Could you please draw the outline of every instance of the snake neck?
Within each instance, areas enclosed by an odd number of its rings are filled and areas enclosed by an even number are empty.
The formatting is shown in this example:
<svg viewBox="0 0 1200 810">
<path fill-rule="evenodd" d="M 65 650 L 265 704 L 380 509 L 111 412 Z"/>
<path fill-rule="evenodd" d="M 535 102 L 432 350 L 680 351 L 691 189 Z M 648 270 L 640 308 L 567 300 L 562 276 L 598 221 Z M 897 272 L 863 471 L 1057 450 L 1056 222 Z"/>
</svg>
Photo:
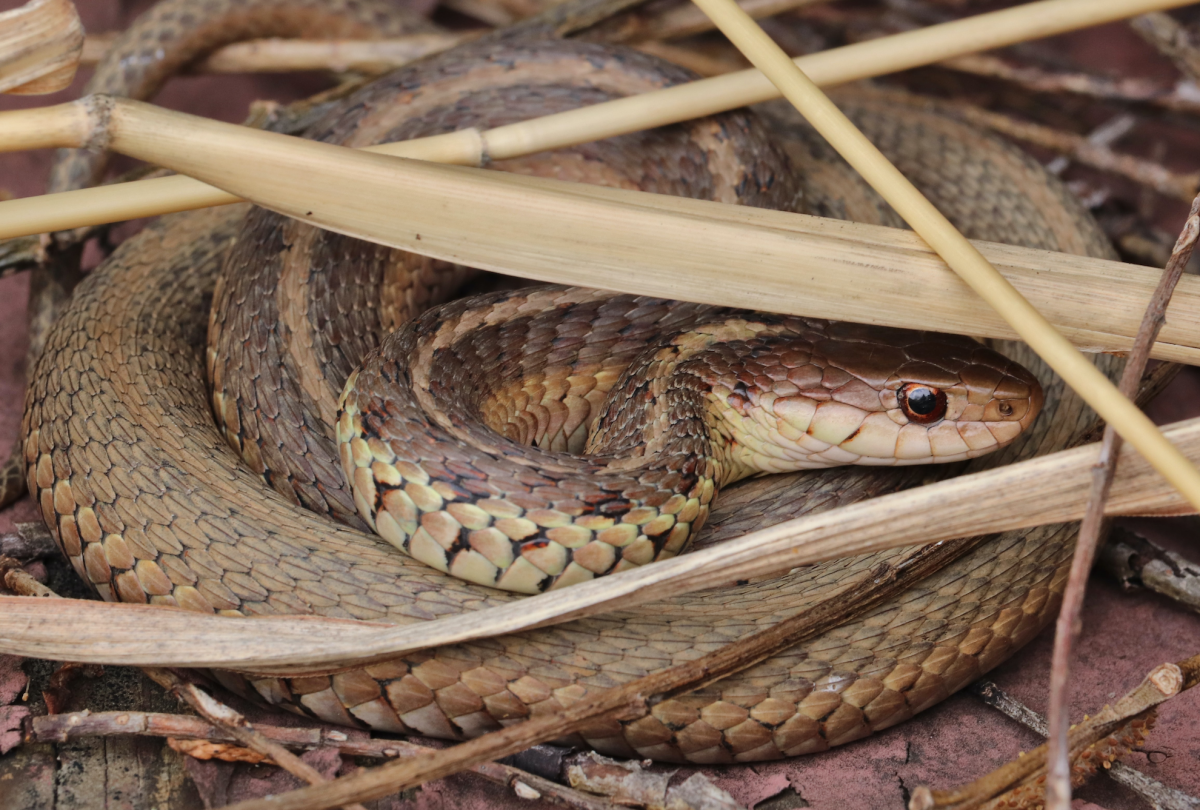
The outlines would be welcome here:
<svg viewBox="0 0 1200 810">
<path fill-rule="evenodd" d="M 685 470 L 693 479 L 710 481 L 714 490 L 763 471 L 746 452 L 736 408 L 748 404 L 748 391 L 740 378 L 747 375 L 746 361 L 768 349 L 773 332 L 763 324 L 734 319 L 710 323 L 661 339 L 658 348 L 650 347 L 625 369 L 609 393 L 588 434 L 582 453 L 603 461 L 609 470 L 622 470 L 663 468 Z"/>
<path fill-rule="evenodd" d="M 651 347 L 625 369 L 590 430 L 583 453 L 604 460 L 609 469 L 679 468 L 683 459 L 703 459 L 691 465 L 699 479 L 709 479 L 716 490 L 750 476 L 835 466 L 856 460 L 854 456 L 829 452 L 855 431 L 849 412 L 879 409 L 880 393 L 864 383 L 814 360 L 811 343 L 783 325 L 732 318 L 701 325 L 664 339 L 658 348 Z M 833 386 L 839 387 L 840 403 L 833 404 Z M 815 415 L 823 404 L 826 410 L 820 419 Z"/>
</svg>

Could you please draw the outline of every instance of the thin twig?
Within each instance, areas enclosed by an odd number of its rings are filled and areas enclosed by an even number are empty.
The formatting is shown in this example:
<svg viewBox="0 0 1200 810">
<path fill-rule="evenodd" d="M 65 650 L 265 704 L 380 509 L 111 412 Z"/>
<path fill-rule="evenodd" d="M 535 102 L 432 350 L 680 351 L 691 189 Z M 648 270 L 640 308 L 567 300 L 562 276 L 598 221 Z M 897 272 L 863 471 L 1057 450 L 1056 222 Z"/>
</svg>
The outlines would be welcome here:
<svg viewBox="0 0 1200 810">
<path fill-rule="evenodd" d="M 1161 810 L 1195 810 L 1200 807 L 1200 799 L 1168 786 L 1123 762 L 1116 761 L 1103 771 L 1108 777 L 1138 794 L 1152 806 Z M 1045 737 L 1047 733 L 1046 721 L 1044 717 L 1009 695 L 991 680 L 983 679 L 972 684 L 968 689 L 985 703 L 1026 727 Z"/>
<path fill-rule="evenodd" d="M 268 758 L 292 775 L 312 785 L 326 784 L 328 780 L 311 766 L 279 744 L 260 733 L 239 713 L 209 695 L 190 682 L 185 681 L 170 670 L 145 668 L 146 674 L 184 701 L 206 720 L 224 729 L 238 742 L 251 750 Z M 354 802 L 341 803 L 345 810 L 366 810 L 362 805 Z"/>
<path fill-rule="evenodd" d="M 1117 756 L 1141 742 L 1155 707 L 1196 683 L 1195 671 L 1200 665 L 1200 655 L 1178 664 L 1163 664 L 1152 670 L 1140 684 L 1117 701 L 1071 728 L 1069 734 L 1069 753 L 1081 775 L 1090 775 L 1098 763 L 1110 762 Z M 966 810 L 996 797 L 1018 790 L 1024 800 L 1046 771 L 1047 745 L 1042 745 L 1033 751 L 1022 755 L 972 783 L 951 791 L 934 791 L 922 785 L 913 791 L 909 806 L 910 810 Z"/>
<path fill-rule="evenodd" d="M 1200 97 L 1193 82 L 1172 87 L 1166 87 L 1160 83 L 1142 78 L 1115 79 L 1083 73 L 1050 72 L 1034 66 L 1023 65 L 1015 66 L 997 57 L 986 54 L 964 56 L 941 62 L 937 66 L 955 71 L 1009 82 L 1036 93 L 1068 93 L 1108 101 L 1150 104 L 1181 112 L 1200 112 Z"/>
<path fill-rule="evenodd" d="M 1168 57 L 1183 74 L 1194 80 L 1200 79 L 1200 51 L 1192 41 L 1189 32 L 1179 23 L 1169 15 L 1163 12 L 1151 12 L 1135 18 L 1130 22 L 1130 27 L 1162 54 Z"/>
<path fill-rule="evenodd" d="M 1070 803 L 1069 751 L 1067 746 L 1070 657 L 1073 644 L 1081 626 L 1080 614 L 1087 582 L 1104 524 L 1104 507 L 1115 473 L 1115 459 L 1121 448 L 1121 439 L 1110 423 L 1105 429 L 1099 460 L 1093 472 L 1092 490 L 1081 526 L 1067 586 L 1057 622 L 1051 672 L 1049 712 L 1049 764 L 1046 786 L 1046 805 L 1049 810 L 1066 810 Z M 1156 291 L 1148 305 L 1133 348 L 1126 361 L 1119 388 L 1127 397 L 1135 394 L 1149 358 L 1149 351 L 1164 323 L 1166 309 L 1172 294 L 1190 258 L 1200 231 L 1200 195 L 1193 200 L 1190 212 Z"/>
<path fill-rule="evenodd" d="M 1138 122 L 1136 117 L 1127 113 L 1120 113 L 1089 132 L 1086 137 L 1087 143 L 1093 146 L 1106 149 L 1132 131 L 1136 126 Z M 1059 177 L 1070 166 L 1072 155 L 1059 155 L 1046 165 L 1047 170 Z"/>
<path fill-rule="evenodd" d="M 30 718 L 25 739 L 26 743 L 63 742 L 73 739 L 129 735 L 161 737 L 222 743 L 240 742 L 230 730 L 197 717 L 149 712 L 79 712 Z M 374 738 L 356 740 L 339 731 L 315 727 L 289 727 L 255 724 L 255 730 L 269 741 L 291 748 L 310 750 L 320 747 L 334 747 L 343 755 L 387 760 L 415 756 L 435 749 L 405 741 Z M 470 771 L 496 784 L 504 785 L 526 799 L 530 789 L 541 798 L 577 810 L 614 810 L 614 805 L 602 798 L 584 793 L 512 766 L 494 762 L 484 762 L 471 767 Z"/>
<path fill-rule="evenodd" d="M 1160 547 L 1141 536 L 1120 526 L 1112 530 L 1109 540 L 1099 551 L 1098 565 L 1128 589 L 1143 587 L 1174 600 L 1200 614 L 1200 566 L 1175 553 Z"/>
</svg>

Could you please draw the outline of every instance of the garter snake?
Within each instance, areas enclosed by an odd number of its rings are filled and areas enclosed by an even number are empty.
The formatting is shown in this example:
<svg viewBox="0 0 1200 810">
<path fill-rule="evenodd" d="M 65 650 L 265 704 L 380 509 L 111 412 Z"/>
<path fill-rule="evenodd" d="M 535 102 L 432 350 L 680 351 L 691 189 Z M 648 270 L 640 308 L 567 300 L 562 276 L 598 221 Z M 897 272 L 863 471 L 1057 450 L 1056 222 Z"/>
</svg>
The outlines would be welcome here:
<svg viewBox="0 0 1200 810">
<path fill-rule="evenodd" d="M 81 575 L 106 599 L 167 604 L 234 615 L 305 613 L 406 623 L 511 601 L 513 595 L 452 578 L 398 553 L 386 542 L 361 530 L 352 497 L 343 489 L 333 437 L 338 393 L 310 363 L 322 363 L 343 379 L 380 338 L 440 295 L 439 283 L 460 272 L 237 207 L 164 218 L 127 242 L 83 284 L 51 334 L 31 382 L 23 428 L 28 480 L 52 532 Z M 1028 641 L 1053 613 L 1076 530 L 1053 525 L 964 544 L 962 556 L 893 600 L 730 678 L 657 705 L 651 715 L 632 722 L 599 721 L 581 737 L 606 753 L 708 763 L 756 760 L 823 750 L 901 721 L 957 690 Z M 573 702 L 596 690 L 676 663 L 831 598 L 845 578 L 880 565 L 903 566 L 923 553 L 912 548 L 804 568 L 782 576 L 505 637 L 429 650 L 339 674 L 286 678 L 215 674 L 234 690 L 333 722 L 460 739 Z M 668 66 L 654 79 L 644 57 L 601 46 L 502 42 L 474 46 L 405 69 L 360 92 L 309 134 L 354 144 L 468 126 L 474 109 L 446 91 L 452 81 L 517 118 L 682 79 Z M 570 150 L 563 165 L 532 155 L 521 168 L 580 179 L 633 182 L 610 158 L 633 149 L 632 163 L 658 173 L 654 189 L 764 205 L 772 194 L 807 211 L 893 225 L 892 214 L 783 111 L 774 110 L 775 130 L 788 133 L 783 156 L 751 114 L 741 113 Z M 1108 255 L 1097 228 L 1057 182 L 1019 152 L 936 113 L 850 94 L 840 99 L 861 128 L 971 236 L 1069 252 Z M 731 489 L 713 510 L 703 542 L 920 483 L 935 473 L 914 469 L 848 468 L 756 480 Z M 553 430 L 552 379 L 520 381 L 506 370 L 490 379 L 497 396 L 478 398 L 473 407 L 514 437 L 574 449 L 579 431 Z M 1028 367 L 1044 386 L 1043 416 L 1007 449 L 971 465 L 1001 463 L 1065 447 L 1093 420 L 1089 410 L 1022 347 L 1009 345 L 1004 352 Z M 689 306 L 616 299 L 630 326 L 653 307 Z M 548 293 L 519 290 L 487 299 L 512 309 Z M 546 410 L 527 419 L 504 403 L 523 397 Z M 727 150 L 728 141 L 750 137 L 749 162 Z M 335 265 L 362 269 L 352 280 L 329 276 Z M 396 281 L 381 296 L 361 278 Z M 426 337 L 450 323 L 431 314 Z M 615 383 L 621 370 L 598 361 Z M 203 4 L 219 18 L 223 1 Z"/>
</svg>

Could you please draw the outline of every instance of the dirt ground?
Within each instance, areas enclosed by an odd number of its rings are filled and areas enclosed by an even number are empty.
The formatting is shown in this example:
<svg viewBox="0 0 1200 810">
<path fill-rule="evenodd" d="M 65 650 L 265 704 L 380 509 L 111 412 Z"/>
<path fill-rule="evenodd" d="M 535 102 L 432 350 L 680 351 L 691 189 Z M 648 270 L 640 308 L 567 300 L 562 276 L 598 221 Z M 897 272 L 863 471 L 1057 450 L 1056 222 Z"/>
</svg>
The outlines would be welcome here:
<svg viewBox="0 0 1200 810">
<path fill-rule="evenodd" d="M 983 774 L 1039 742 L 1036 736 L 964 692 L 900 727 L 824 754 L 779 762 L 704 770 L 713 780 L 749 808 L 898 808 L 919 783 L 948 788 Z M 19 747 L 0 759 L 0 809 L 209 807 L 283 788 L 285 781 L 265 767 L 186 763 L 156 739 L 115 740 Z M 1154 665 L 1200 653 L 1200 618 L 1149 593 L 1127 594 L 1097 575 L 1090 588 L 1074 678 L 1073 717 L 1092 712 L 1138 683 Z M 242 120 L 251 101 L 262 98 L 292 101 L 324 87 L 321 76 L 185 78 L 174 81 L 158 101 L 166 106 L 230 121 Z M 1145 750 L 1128 756 L 1126 762 L 1169 785 L 1200 796 L 1200 688 L 1167 703 Z M 0 446 L 6 453 L 20 423 L 24 382 L 26 277 L 0 278 Z M 112 667 L 100 683 L 82 683 L 69 708 L 178 711 L 173 701 L 138 675 L 114 676 Z M 537 806 L 515 798 L 474 777 L 457 777 L 378 804 L 382 807 L 412 808 Z M 1036 710 L 1044 711 L 1052 636 L 1048 630 L 991 675 L 1001 687 Z M 42 193 L 50 157 L 47 151 L 0 155 L 0 189 L 18 197 Z M 1185 373 L 1150 409 L 1160 423 L 1200 415 L 1200 376 Z M 1131 521 L 1130 525 L 1175 550 L 1200 558 L 1195 542 L 1200 518 Z M 21 702 L 23 672 L 34 677 L 28 700 L 34 705 L 51 667 L 0 657 L 0 704 Z M 1072 39 L 1072 47 L 1103 54 L 1116 71 L 1131 40 L 1123 26 L 1110 26 Z M 1076 807 L 1095 806 L 1116 810 L 1145 807 L 1140 799 L 1101 776 L 1078 794 Z M 78 4 L 89 31 L 109 31 L 124 26 L 139 7 L 123 7 L 115 0 L 80 0 Z M 38 519 L 29 500 L 0 513 L 0 533 L 11 531 L 14 523 Z M 72 99 L 82 85 L 79 79 L 69 92 L 31 100 L 0 97 L 0 110 Z M 313 756 L 315 767 L 329 775 L 357 766 L 326 754 Z M 50 580 L 68 589 L 65 570 L 53 569 Z M 1168 226 L 1178 228 L 1179 216 L 1170 208 Z M 1 0 L 0 12 L 20 3 Z"/>
</svg>

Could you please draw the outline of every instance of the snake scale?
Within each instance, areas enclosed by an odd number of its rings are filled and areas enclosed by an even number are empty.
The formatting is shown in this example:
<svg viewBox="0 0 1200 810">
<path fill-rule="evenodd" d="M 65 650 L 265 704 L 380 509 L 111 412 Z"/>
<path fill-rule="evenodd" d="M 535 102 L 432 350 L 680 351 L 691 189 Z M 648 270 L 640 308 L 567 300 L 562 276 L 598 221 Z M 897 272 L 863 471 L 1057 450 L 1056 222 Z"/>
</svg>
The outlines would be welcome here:
<svg viewBox="0 0 1200 810">
<path fill-rule="evenodd" d="M 32 377 L 23 426 L 28 482 L 57 541 L 76 569 L 105 599 L 166 604 L 233 615 L 296 613 L 407 623 L 508 603 L 515 595 L 448 577 L 365 532 L 341 480 L 333 437 L 339 383 L 382 336 L 447 292 L 448 280 L 468 272 L 329 234 L 242 206 L 164 217 L 124 244 L 85 281 L 53 330 Z M 824 750 L 898 723 L 960 689 L 1033 637 L 1055 609 L 1075 535 L 1074 526 L 1048 526 L 961 544 L 958 559 L 866 614 L 692 694 L 660 702 L 641 720 L 601 720 L 581 731 L 581 741 L 608 754 L 702 763 L 754 761 Z M 411 654 L 356 670 L 292 678 L 213 673 L 234 691 L 323 720 L 380 730 L 461 739 L 576 702 L 590 693 L 687 660 L 836 596 L 842 583 L 877 566 L 904 567 L 924 552 L 906 549 L 801 568 L 779 576 L 527 632 Z M 633 53 L 593 43 L 498 41 L 461 49 L 398 71 L 357 93 L 309 134 L 355 145 L 478 125 L 486 109 L 515 119 L 686 79 L 686 73 Z M 537 155 L 499 167 L 758 204 L 791 205 L 813 213 L 895 225 L 894 215 L 788 113 L 778 106 L 762 113 L 784 140 L 775 146 L 757 115 L 745 112 L 568 150 L 563 164 Z M 937 113 L 850 92 L 839 100 L 861 128 L 970 236 L 1069 252 L 1109 255 L 1097 227 L 1059 184 L 1020 152 Z M 526 348 L 554 356 L 537 368 L 582 368 L 591 334 L 617 334 L 639 344 L 653 340 L 658 324 L 695 305 L 598 296 L 594 293 L 520 289 L 491 295 L 488 305 L 508 312 L 591 306 L 565 333 L 535 329 L 536 317 L 517 318 L 525 332 L 490 332 L 496 366 L 473 405 L 511 440 L 538 441 L 557 451 L 579 447 L 581 432 L 567 400 L 585 398 L 590 381 L 557 384 L 553 373 L 522 383 L 515 372 Z M 931 480 L 934 468 L 845 467 L 812 473 L 777 475 L 733 486 L 713 508 L 701 543 L 712 543 L 801 513 L 824 510 Z M 1093 423 L 1093 414 L 1024 347 L 1002 347 L 1043 382 L 1044 402 L 1040 419 L 1005 450 L 965 466 L 974 469 L 1061 449 Z M 186 6 L 210 23 L 247 5 L 213 0 Z M 423 339 L 454 326 L 461 304 L 426 316 Z M 590 367 L 597 389 L 619 383 L 620 362 Z M 727 150 L 734 140 L 748 143 L 749 162 Z M 443 501 L 455 501 L 454 487 L 428 484 Z M 419 359 L 412 361 L 415 377 L 438 377 Z M 355 275 L 332 278 L 334 265 Z"/>
</svg>

